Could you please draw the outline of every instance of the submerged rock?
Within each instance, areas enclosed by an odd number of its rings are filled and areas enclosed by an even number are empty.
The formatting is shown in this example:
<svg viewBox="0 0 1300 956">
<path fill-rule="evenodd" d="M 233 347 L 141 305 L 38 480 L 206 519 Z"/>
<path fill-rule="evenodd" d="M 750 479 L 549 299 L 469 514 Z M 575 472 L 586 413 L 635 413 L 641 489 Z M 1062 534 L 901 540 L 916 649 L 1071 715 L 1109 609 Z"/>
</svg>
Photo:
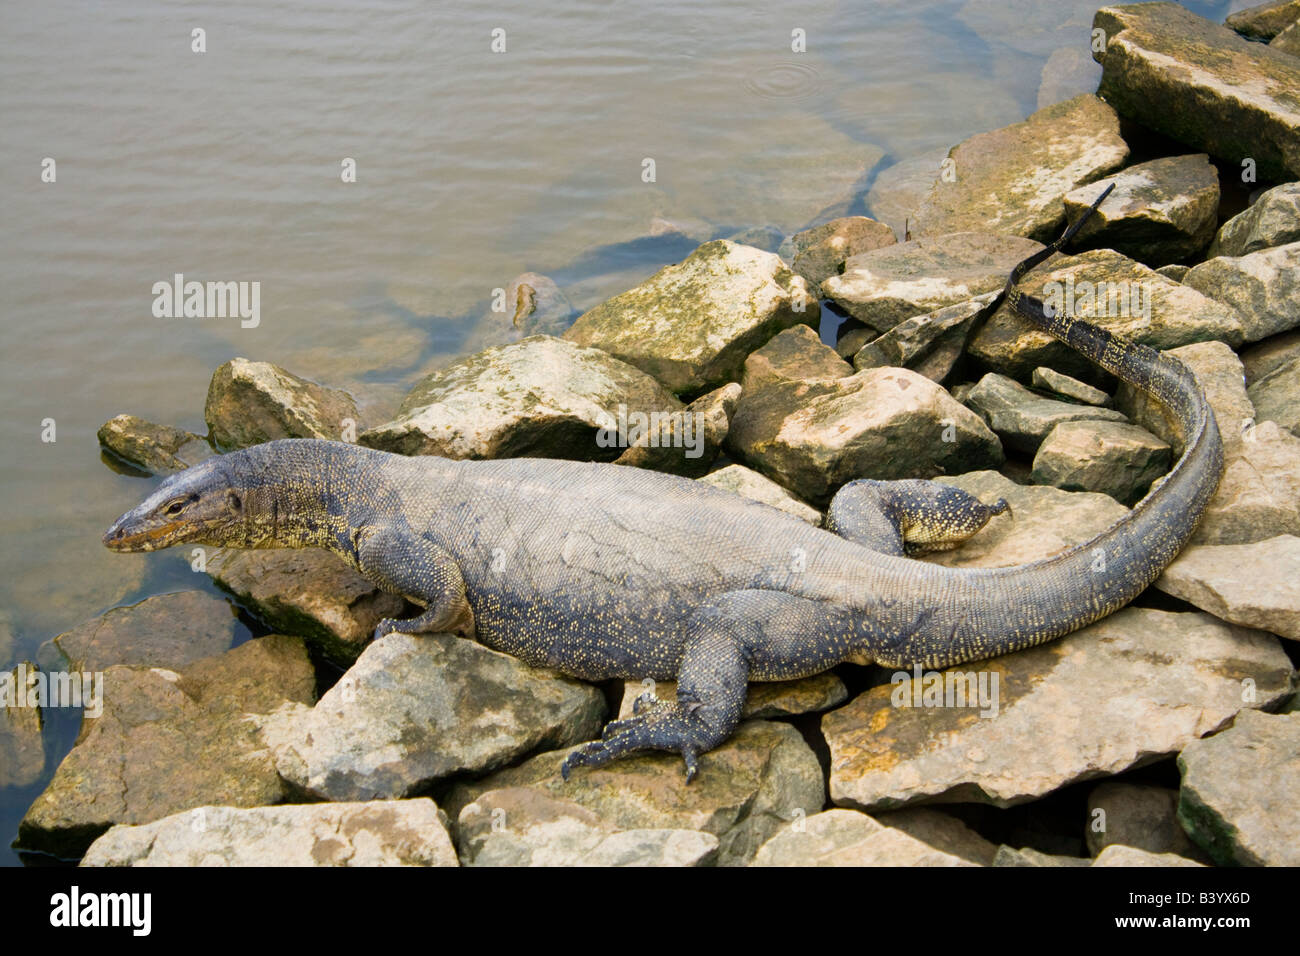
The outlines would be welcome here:
<svg viewBox="0 0 1300 956">
<path fill-rule="evenodd" d="M 821 513 L 797 499 L 779 485 L 757 472 L 738 464 L 730 464 L 699 479 L 714 486 L 771 506 L 814 525 L 820 524 L 822 518 Z"/>
<path fill-rule="evenodd" d="M 777 255 L 720 239 L 704 244 L 682 262 L 665 268 L 637 287 L 611 299 L 582 315 L 564 336 L 576 345 L 597 347 L 655 377 L 673 393 L 695 393 L 738 379 L 746 356 L 784 328 L 819 320 L 819 309 L 803 278 L 790 271 Z"/>
<path fill-rule="evenodd" d="M 1300 181 L 1280 185 L 1266 191 L 1248 208 L 1223 224 L 1207 252 L 1207 258 L 1225 257 L 1238 257 L 1267 248 L 1300 241 Z"/>
<path fill-rule="evenodd" d="M 529 271 L 518 276 L 503 288 L 499 304 L 505 308 L 496 312 L 497 300 L 461 346 L 461 352 L 476 352 L 488 347 L 512 343 L 532 335 L 560 336 L 570 327 L 576 315 L 574 308 L 555 282 L 547 276 Z"/>
<path fill-rule="evenodd" d="M 825 783 L 816 757 L 795 728 L 781 723 L 752 720 L 741 723 L 732 737 L 716 749 L 701 755 L 698 776 L 687 786 L 679 754 L 643 753 L 602 767 L 577 770 L 566 783 L 558 774 L 565 752 L 544 753 L 480 780 L 458 784 L 445 797 L 443 806 L 458 817 L 471 804 L 478 803 L 476 814 L 504 811 L 507 826 L 517 833 L 534 827 L 534 812 L 543 820 L 555 813 L 553 800 L 591 811 L 602 825 L 616 831 L 655 829 L 696 830 L 714 835 L 719 840 L 718 865 L 745 864 L 765 841 L 790 820 L 817 812 L 823 805 Z M 507 806 L 495 806 L 489 792 L 523 788 L 550 799 L 526 802 L 515 796 Z"/>
<path fill-rule="evenodd" d="M 1300 830 L 1300 806 L 1293 797 L 1300 789 L 1300 714 L 1273 715 L 1249 711 L 1239 714 L 1231 728 L 1208 739 L 1192 742 L 1178 757 L 1182 779 L 1177 817 L 1189 834 L 1219 865 L 1300 866 L 1300 844 L 1295 837 Z"/>
<path fill-rule="evenodd" d="M 170 867 L 221 866 L 251 867 L 322 866 L 374 867 L 379 866 L 458 866 L 458 859 L 437 806 L 428 797 L 408 800 L 290 805 L 241 809 L 227 806 L 202 806 L 143 825 L 113 827 L 91 845 L 80 865 L 87 867 L 123 866 Z"/>
<path fill-rule="evenodd" d="M 841 272 L 846 260 L 855 255 L 895 243 L 894 231 L 887 224 L 862 216 L 853 216 L 834 220 L 796 234 L 792 238 L 793 270 L 803 277 L 811 290 L 817 290 L 826 279 Z"/>
<path fill-rule="evenodd" d="M 961 857 L 941 851 L 901 830 L 885 826 L 865 814 L 843 809 L 823 811 L 786 826 L 763 845 L 755 855 L 751 865 L 786 867 L 813 866 L 966 866 L 976 865 Z"/>
<path fill-rule="evenodd" d="M 917 213 L 911 229 L 914 236 L 931 236 L 966 230 L 980 230 L 1030 238 L 1042 242 L 1053 240 L 1065 222 L 1064 195 L 1119 168 L 1128 157 L 1128 148 L 1119 134 L 1119 122 L 1114 110 L 1095 95 L 1084 94 L 1037 111 L 1023 122 L 971 137 L 949 151 L 951 175 L 938 177 Z"/>
<path fill-rule="evenodd" d="M 1280 535 L 1250 544 L 1193 546 L 1185 548 L 1155 583 L 1156 587 L 1232 623 L 1266 630 L 1284 637 L 1300 641 L 1300 557 L 1300 536 Z"/>
<path fill-rule="evenodd" d="M 1064 422 L 1087 421 L 1126 423 L 1125 415 L 1115 410 L 1058 401 L 1040 396 L 1011 379 L 995 373 L 989 373 L 982 378 L 968 394 L 966 404 L 978 413 L 1007 446 L 1024 452 L 1033 453 L 1052 430 Z"/>
<path fill-rule="evenodd" d="M 211 441 L 221 449 L 235 449 L 283 438 L 343 439 L 351 427 L 354 432 L 359 419 L 356 405 L 348 393 L 318 385 L 298 377 L 275 365 L 236 358 L 217 368 L 210 383 L 204 413 Z"/>
<path fill-rule="evenodd" d="M 1300 175 L 1300 61 L 1265 46 L 1247 41 L 1231 31 L 1169 1 L 1104 7 L 1096 12 L 1094 27 L 1105 32 L 1105 48 L 1093 55 L 1102 64 L 1103 74 L 1098 94 L 1125 116 L 1178 141 L 1236 164 L 1250 158 L 1263 179 L 1285 180 Z"/>
<path fill-rule="evenodd" d="M 396 418 L 361 434 L 360 444 L 406 455 L 436 455 L 457 459 L 484 459 L 514 457 L 547 457 L 586 460 L 614 460 L 624 450 L 614 441 L 605 446 L 597 441 L 602 429 L 614 427 L 622 405 L 625 413 L 680 413 L 684 406 L 649 375 L 599 349 L 583 347 L 552 336 L 532 336 L 511 345 L 488 349 L 460 360 L 422 380 L 405 399 Z"/>
<path fill-rule="evenodd" d="M 1153 481 L 1167 471 L 1171 462 L 1170 446 L 1141 427 L 1125 423 L 1105 421 L 1067 421 L 1055 426 L 1040 446 L 1034 458 L 1032 479 L 1035 484 L 1049 485 L 1071 491 L 1087 491 L 1104 493 L 1127 505 L 1132 505 L 1144 496 Z"/>
<path fill-rule="evenodd" d="M 244 644 L 227 653 L 195 662 L 180 672 L 159 668 L 113 666 L 103 672 L 102 715 L 84 717 L 79 737 L 42 795 L 31 805 L 19 826 L 18 846 L 64 857 L 79 857 L 89 844 L 112 825 L 145 823 L 211 803 L 215 796 L 233 807 L 257 807 L 281 802 L 288 794 L 248 715 L 265 714 L 288 701 L 310 704 L 315 698 L 315 673 L 301 639 L 273 634 Z"/>
<path fill-rule="evenodd" d="M 1041 244 L 1028 240 L 979 232 L 957 232 L 891 245 L 855 256 L 845 262 L 844 274 L 826 279 L 821 292 L 854 318 L 883 333 L 911 317 L 929 313 L 1002 288 L 1015 264 L 1041 250 Z"/>
<path fill-rule="evenodd" d="M 865 205 L 872 216 L 890 225 L 899 241 L 908 238 L 909 217 L 916 211 L 941 173 L 948 154 L 947 146 L 930 150 L 922 154 L 896 163 L 880 171 L 875 177 L 871 188 L 865 197 Z"/>
<path fill-rule="evenodd" d="M 153 474 L 165 475 L 183 470 L 211 456 L 213 452 L 203 437 L 179 428 L 152 423 L 133 415 L 121 414 L 108 421 L 98 430 L 97 437 L 100 445 L 124 461 Z"/>
<path fill-rule="evenodd" d="M 1233 309 L 1240 318 L 1245 341 L 1254 342 L 1300 326 L 1300 241 L 1266 249 L 1238 257 L 1221 256 L 1193 267 L 1183 279 L 1184 284 Z"/>
<path fill-rule="evenodd" d="M 383 617 L 404 617 L 409 606 L 401 596 L 384 592 L 335 554 L 317 549 L 231 550 L 220 551 L 209 559 L 206 569 L 217 583 L 274 630 L 301 636 L 329 659 L 344 666 L 354 661 L 371 639 L 375 628 Z"/>
<path fill-rule="evenodd" d="M 1206 153 L 1157 159 L 1128 167 L 1119 173 L 1069 192 L 1064 199 L 1066 219 L 1072 222 L 1082 215 L 1109 184 L 1116 188 L 1084 224 L 1073 240 L 1073 249 L 1110 248 L 1152 267 L 1176 262 L 1204 249 L 1214 237 L 1220 193 L 1217 170 L 1209 163 Z"/>
<path fill-rule="evenodd" d="M 515 658 L 449 634 L 412 636 L 394 632 L 373 643 L 314 707 L 287 707 L 260 720 L 261 734 L 281 776 L 306 793 L 323 800 L 393 799 L 412 795 L 436 781 L 463 772 L 491 771 L 539 748 L 562 747 L 597 735 L 605 702 L 598 689 L 546 671 L 534 670 Z"/>
<path fill-rule="evenodd" d="M 1200 736 L 1219 729 L 1244 707 L 1269 707 L 1290 693 L 1291 664 L 1274 636 L 1221 623 L 1208 615 L 1128 608 L 1073 634 L 1039 647 L 940 672 L 932 706 L 912 706 L 914 673 L 903 671 L 895 684 L 875 687 L 821 720 L 831 753 L 831 802 L 872 812 L 918 802 L 977 802 L 1009 807 L 1080 780 L 1117 773 L 1178 751 Z M 1255 699 L 1243 703 L 1242 681 L 1254 681 Z M 956 689 L 971 690 L 982 680 L 985 693 L 956 696 Z"/>
</svg>

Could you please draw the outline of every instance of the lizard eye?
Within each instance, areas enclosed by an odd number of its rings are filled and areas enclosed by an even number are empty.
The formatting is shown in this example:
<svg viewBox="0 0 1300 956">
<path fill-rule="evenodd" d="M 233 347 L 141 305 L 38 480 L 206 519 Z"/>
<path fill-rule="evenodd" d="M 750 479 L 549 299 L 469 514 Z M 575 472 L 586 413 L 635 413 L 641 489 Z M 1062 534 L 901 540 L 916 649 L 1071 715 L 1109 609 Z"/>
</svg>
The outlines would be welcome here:
<svg viewBox="0 0 1300 956">
<path fill-rule="evenodd" d="M 173 517 L 180 515 L 186 506 L 198 500 L 199 496 L 196 494 L 192 494 L 185 498 L 179 498 L 172 501 L 165 505 L 161 512 L 166 516 Z"/>
</svg>

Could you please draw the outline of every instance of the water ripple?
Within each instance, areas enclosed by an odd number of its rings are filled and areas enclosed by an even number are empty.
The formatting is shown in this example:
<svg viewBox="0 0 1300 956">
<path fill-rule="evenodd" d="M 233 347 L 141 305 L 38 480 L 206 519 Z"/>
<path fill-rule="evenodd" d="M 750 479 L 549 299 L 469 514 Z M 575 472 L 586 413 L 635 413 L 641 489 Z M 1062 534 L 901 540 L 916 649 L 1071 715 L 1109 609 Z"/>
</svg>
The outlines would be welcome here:
<svg viewBox="0 0 1300 956">
<path fill-rule="evenodd" d="M 748 91 L 761 97 L 780 99 L 795 99 L 804 98 L 815 94 L 821 89 L 821 77 L 816 68 L 806 64 L 786 61 L 774 64 L 755 71 L 745 80 L 745 86 Z"/>
</svg>

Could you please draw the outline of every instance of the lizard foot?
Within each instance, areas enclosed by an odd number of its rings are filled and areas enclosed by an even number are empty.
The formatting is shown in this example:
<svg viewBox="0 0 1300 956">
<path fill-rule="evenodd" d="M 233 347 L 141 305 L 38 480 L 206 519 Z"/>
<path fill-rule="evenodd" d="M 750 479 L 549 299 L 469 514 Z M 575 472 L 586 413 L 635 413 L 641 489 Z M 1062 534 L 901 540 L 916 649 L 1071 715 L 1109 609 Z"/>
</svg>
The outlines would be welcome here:
<svg viewBox="0 0 1300 956">
<path fill-rule="evenodd" d="M 682 755 L 686 769 L 686 782 L 690 782 L 698 771 L 698 754 L 712 746 L 713 736 L 698 714 L 699 705 L 688 706 L 673 702 L 657 702 L 645 705 L 631 718 L 606 724 L 600 741 L 593 741 L 570 753 L 560 769 L 563 779 L 568 780 L 572 769 L 579 767 L 600 767 L 631 753 L 643 750 L 676 751 Z"/>
</svg>

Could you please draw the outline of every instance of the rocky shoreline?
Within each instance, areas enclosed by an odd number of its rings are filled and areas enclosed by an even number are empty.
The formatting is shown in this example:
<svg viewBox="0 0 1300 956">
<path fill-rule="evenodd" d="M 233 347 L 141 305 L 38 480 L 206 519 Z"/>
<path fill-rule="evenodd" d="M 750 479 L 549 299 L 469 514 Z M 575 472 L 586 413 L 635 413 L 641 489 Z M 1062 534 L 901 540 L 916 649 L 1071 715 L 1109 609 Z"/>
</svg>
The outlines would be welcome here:
<svg viewBox="0 0 1300 956">
<path fill-rule="evenodd" d="M 1045 646 L 935 674 L 845 665 L 807 680 L 752 686 L 743 724 L 686 786 L 676 755 L 646 754 L 561 781 L 560 761 L 647 688 L 636 682 L 588 686 L 453 636 L 370 638 L 377 621 L 410 610 L 326 552 L 262 551 L 204 554 L 201 570 L 267 633 L 240 644 L 230 603 L 195 589 L 115 609 L 51 640 L 39 655 L 42 672 L 102 672 L 105 699 L 22 821 L 16 847 L 94 865 L 736 865 L 1151 866 L 1300 864 L 1300 699 L 1300 36 L 1300 0 L 1284 0 L 1213 23 L 1168 2 L 1099 9 L 1091 38 L 1101 86 L 953 146 L 923 189 L 879 177 L 868 202 L 907 211 L 905 234 L 866 216 L 841 217 L 783 238 L 776 252 L 721 237 L 580 316 L 553 280 L 531 273 L 517 277 L 478 333 L 478 351 L 425 376 L 382 421 L 349 392 L 239 357 L 214 372 L 205 405 L 206 437 L 120 414 L 98 432 L 104 450 L 139 474 L 168 475 L 212 454 L 280 438 L 328 438 L 411 456 L 576 458 L 670 471 L 761 501 L 818 525 L 833 492 L 852 478 L 936 478 L 1012 508 L 960 549 L 924 558 L 956 567 L 1001 567 L 1045 558 L 1104 530 L 1157 484 L 1183 449 L 1159 406 L 993 303 L 1012 265 L 1041 248 L 1109 184 L 1116 190 L 1066 254 L 1052 257 L 1025 280 L 1044 299 L 1186 362 L 1204 387 L 1225 441 L 1224 479 L 1194 542 L 1130 608 Z M 0 708 L 0 785 L 29 786 L 46 774 L 39 707 Z M 832 346 L 818 334 L 825 303 L 842 320 Z M 30 681 L 34 665 L 18 665 L 7 686 Z M 1228 190 L 1250 204 L 1231 216 Z"/>
</svg>

